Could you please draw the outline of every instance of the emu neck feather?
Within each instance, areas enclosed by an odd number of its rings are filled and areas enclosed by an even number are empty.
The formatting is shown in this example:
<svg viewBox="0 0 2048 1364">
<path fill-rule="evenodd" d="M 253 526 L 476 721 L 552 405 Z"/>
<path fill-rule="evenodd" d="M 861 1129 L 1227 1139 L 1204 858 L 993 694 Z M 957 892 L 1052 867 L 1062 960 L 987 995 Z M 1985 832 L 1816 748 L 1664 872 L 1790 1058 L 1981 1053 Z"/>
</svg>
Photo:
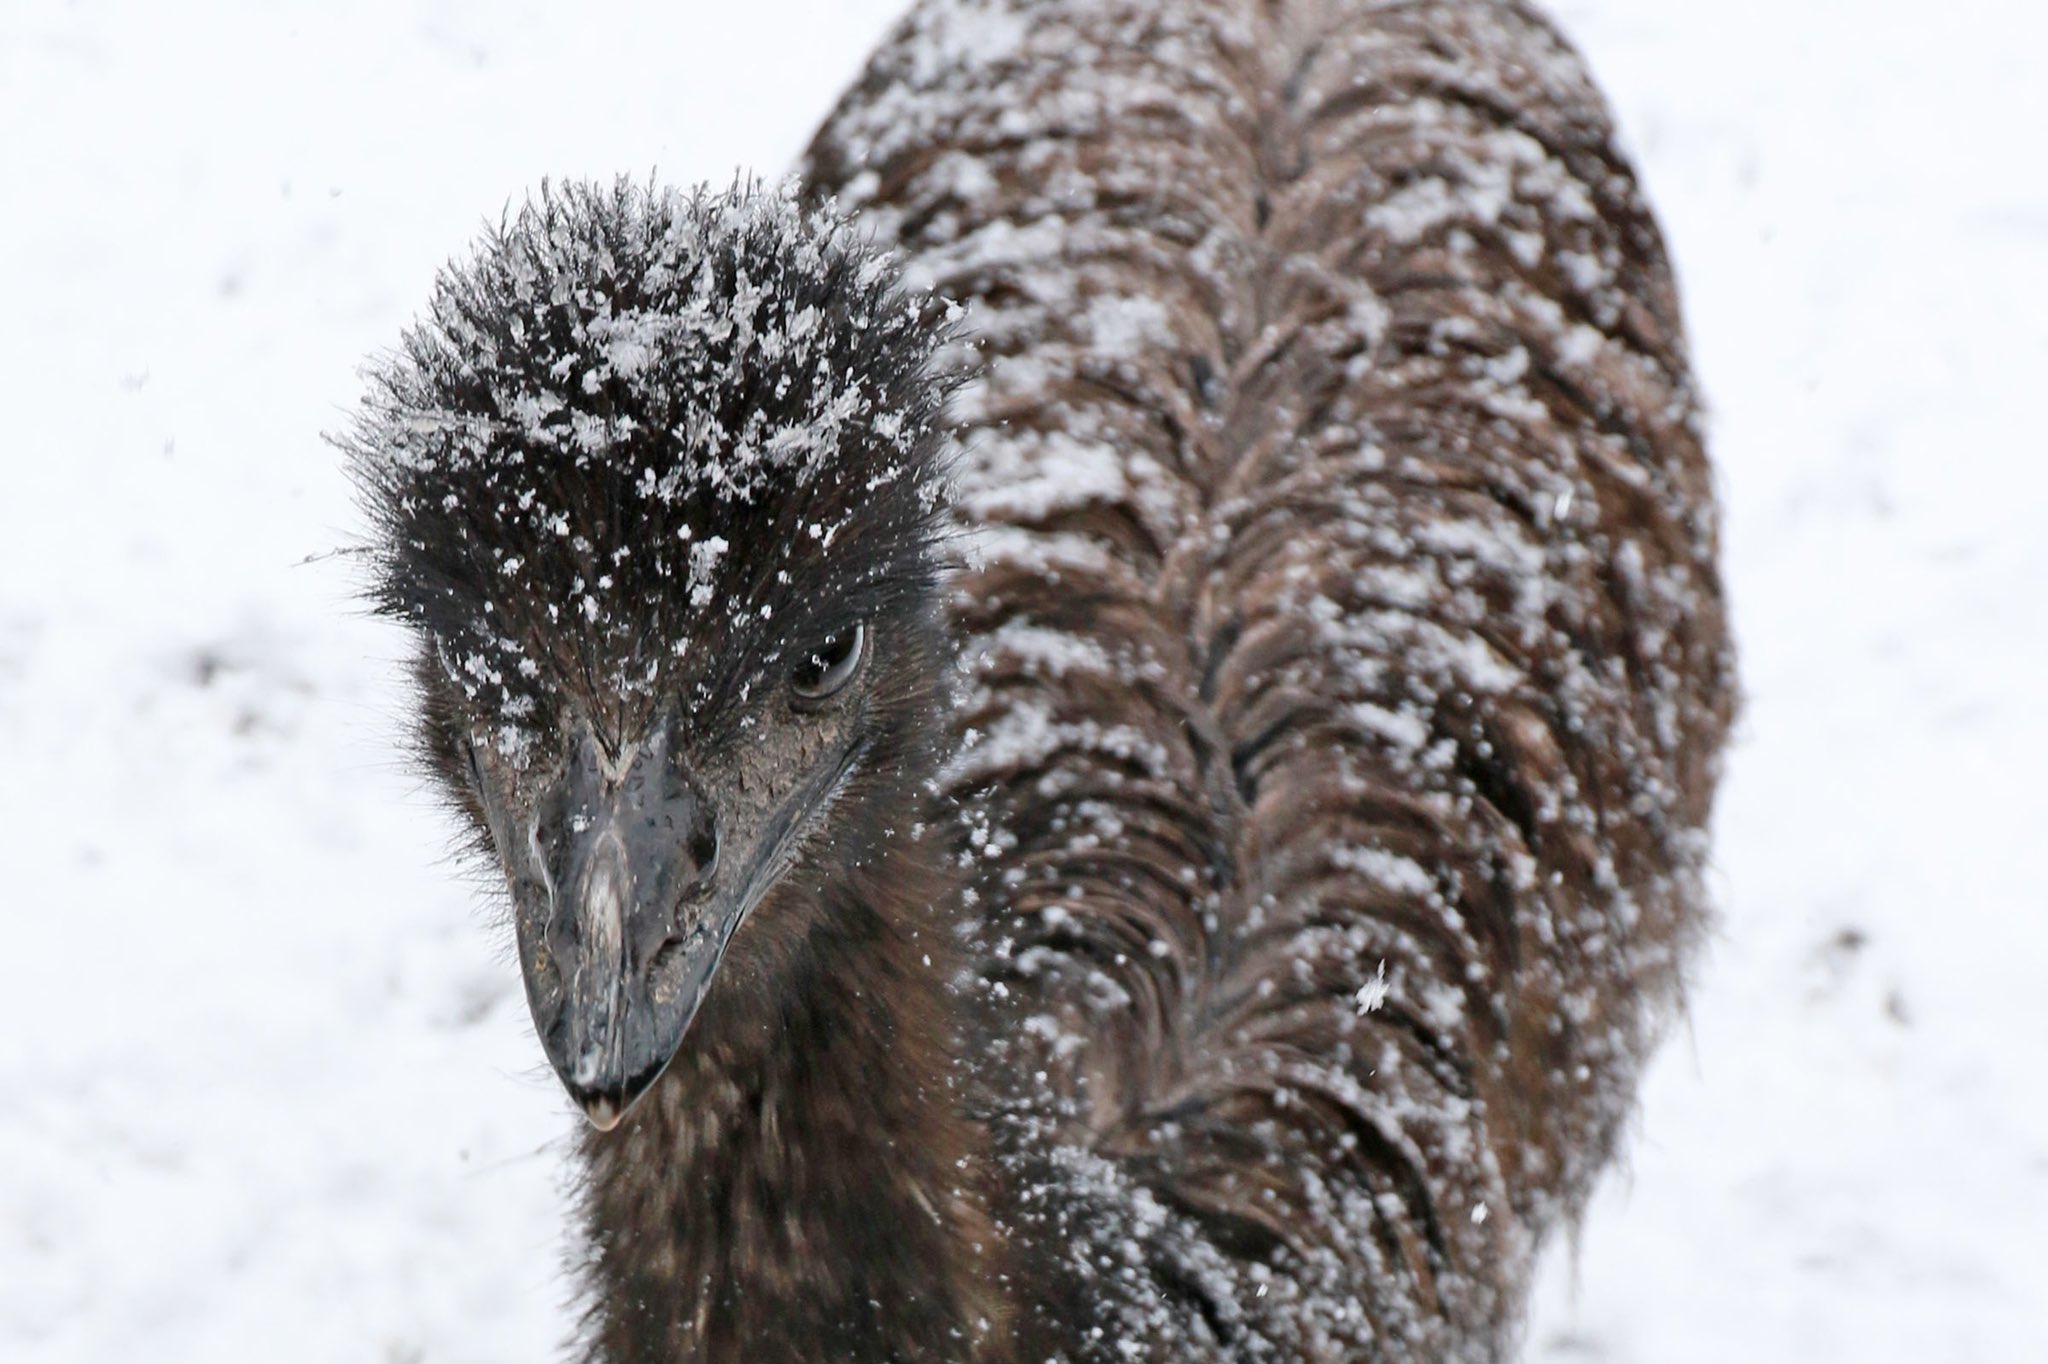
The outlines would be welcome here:
<svg viewBox="0 0 2048 1364">
<path fill-rule="evenodd" d="M 941 970 L 948 964 L 864 904 L 821 902 L 808 914 L 777 913 L 815 926 L 806 940 L 791 945 L 797 977 L 771 1000 L 747 980 L 721 980 L 671 1069 L 617 1132 L 587 1137 L 595 1344 L 605 1360 L 978 1358 L 998 1311 L 989 1298 L 993 1244 L 976 1179 L 982 1168 L 978 1133 L 956 1116 L 945 1049 L 954 1032 Z"/>
</svg>

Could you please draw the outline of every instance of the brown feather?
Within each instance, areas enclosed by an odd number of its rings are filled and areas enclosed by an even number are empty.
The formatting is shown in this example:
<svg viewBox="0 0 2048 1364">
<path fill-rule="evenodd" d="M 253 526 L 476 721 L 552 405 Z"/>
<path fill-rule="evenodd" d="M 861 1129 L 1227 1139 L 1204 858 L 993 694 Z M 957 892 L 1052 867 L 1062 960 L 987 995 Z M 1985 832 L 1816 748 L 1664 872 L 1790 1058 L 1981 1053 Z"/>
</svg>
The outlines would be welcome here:
<svg viewBox="0 0 2048 1364">
<path fill-rule="evenodd" d="M 1539 1238 L 1575 1210 L 1616 1144 L 1639 1071 L 1704 923 L 1703 832 L 1733 696 L 1708 477 L 1674 290 L 1658 233 L 1578 58 L 1531 8 L 1511 2 L 925 4 L 882 49 L 807 154 L 806 177 L 905 255 L 910 281 L 968 305 L 972 379 L 960 395 L 960 519 L 980 533 L 952 596 L 972 676 L 945 798 L 962 803 L 986 991 L 977 1008 L 1007 1189 L 998 1210 L 1036 1272 L 1065 1280 L 1020 1302 L 1031 1344 L 1109 1358 L 1500 1358 L 1509 1348 Z M 1385 1006 L 1361 1014 L 1358 996 L 1385 970 Z"/>
</svg>

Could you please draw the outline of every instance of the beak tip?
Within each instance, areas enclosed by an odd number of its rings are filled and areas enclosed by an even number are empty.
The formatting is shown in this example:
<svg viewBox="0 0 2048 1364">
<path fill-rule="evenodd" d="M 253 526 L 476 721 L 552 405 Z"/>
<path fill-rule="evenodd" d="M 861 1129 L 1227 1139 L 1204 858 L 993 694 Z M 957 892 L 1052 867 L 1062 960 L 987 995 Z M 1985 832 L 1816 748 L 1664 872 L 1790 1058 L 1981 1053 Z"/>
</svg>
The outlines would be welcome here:
<svg viewBox="0 0 2048 1364">
<path fill-rule="evenodd" d="M 608 1133 L 615 1129 L 646 1095 L 666 1068 L 667 1058 L 638 1070 L 628 1070 L 622 1074 L 619 1067 L 593 1063 L 586 1054 L 582 1062 L 573 1065 L 555 1064 L 557 1075 L 567 1095 L 593 1129 L 601 1133 Z"/>
<path fill-rule="evenodd" d="M 609 1132 L 618 1126 L 626 1111 L 627 1104 L 612 1096 L 601 1094 L 590 1094 L 577 1097 L 578 1105 L 589 1123 L 599 1132 Z"/>
</svg>

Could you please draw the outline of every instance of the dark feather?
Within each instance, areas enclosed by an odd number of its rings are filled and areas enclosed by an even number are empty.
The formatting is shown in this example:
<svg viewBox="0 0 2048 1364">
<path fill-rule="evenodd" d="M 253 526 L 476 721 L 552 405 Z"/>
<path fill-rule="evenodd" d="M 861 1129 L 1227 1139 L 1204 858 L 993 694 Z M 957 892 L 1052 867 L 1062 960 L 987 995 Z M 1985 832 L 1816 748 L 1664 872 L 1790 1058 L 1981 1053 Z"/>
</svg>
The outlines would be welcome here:
<svg viewBox="0 0 2048 1364">
<path fill-rule="evenodd" d="M 1508 3 L 1150 3 L 925 6 L 888 42 L 810 150 L 807 177 L 907 254 L 911 281 L 968 304 L 977 376 L 959 398 L 962 518 L 987 534 L 953 596 L 974 676 L 946 792 L 965 807 L 983 934 L 998 1141 L 1015 1179 L 1045 1186 L 1009 1213 L 1073 1278 L 1044 1329 L 1057 1340 L 1077 1310 L 1136 1358 L 1493 1358 L 1512 1338 L 1537 1240 L 1575 1209 L 1616 1144 L 1638 1070 L 1704 922 L 1703 831 L 1733 687 L 1714 552 L 1714 513 L 1675 297 L 1658 234 L 1576 57 L 1529 7 Z M 1385 970 L 1385 1005 L 1362 1015 L 1357 999 Z"/>
</svg>

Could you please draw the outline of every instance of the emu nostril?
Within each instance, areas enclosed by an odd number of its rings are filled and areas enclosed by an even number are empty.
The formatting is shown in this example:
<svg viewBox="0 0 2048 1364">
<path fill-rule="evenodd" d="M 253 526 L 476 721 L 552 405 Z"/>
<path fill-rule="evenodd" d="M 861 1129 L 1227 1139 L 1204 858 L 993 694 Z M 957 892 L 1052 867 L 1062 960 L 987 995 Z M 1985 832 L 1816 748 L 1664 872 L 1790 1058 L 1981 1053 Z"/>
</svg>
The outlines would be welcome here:
<svg viewBox="0 0 2048 1364">
<path fill-rule="evenodd" d="M 717 870 L 721 847 L 721 842 L 716 826 L 706 821 L 693 832 L 688 850 L 695 867 L 695 871 L 691 884 L 693 888 L 705 886 L 711 883 Z"/>
</svg>

